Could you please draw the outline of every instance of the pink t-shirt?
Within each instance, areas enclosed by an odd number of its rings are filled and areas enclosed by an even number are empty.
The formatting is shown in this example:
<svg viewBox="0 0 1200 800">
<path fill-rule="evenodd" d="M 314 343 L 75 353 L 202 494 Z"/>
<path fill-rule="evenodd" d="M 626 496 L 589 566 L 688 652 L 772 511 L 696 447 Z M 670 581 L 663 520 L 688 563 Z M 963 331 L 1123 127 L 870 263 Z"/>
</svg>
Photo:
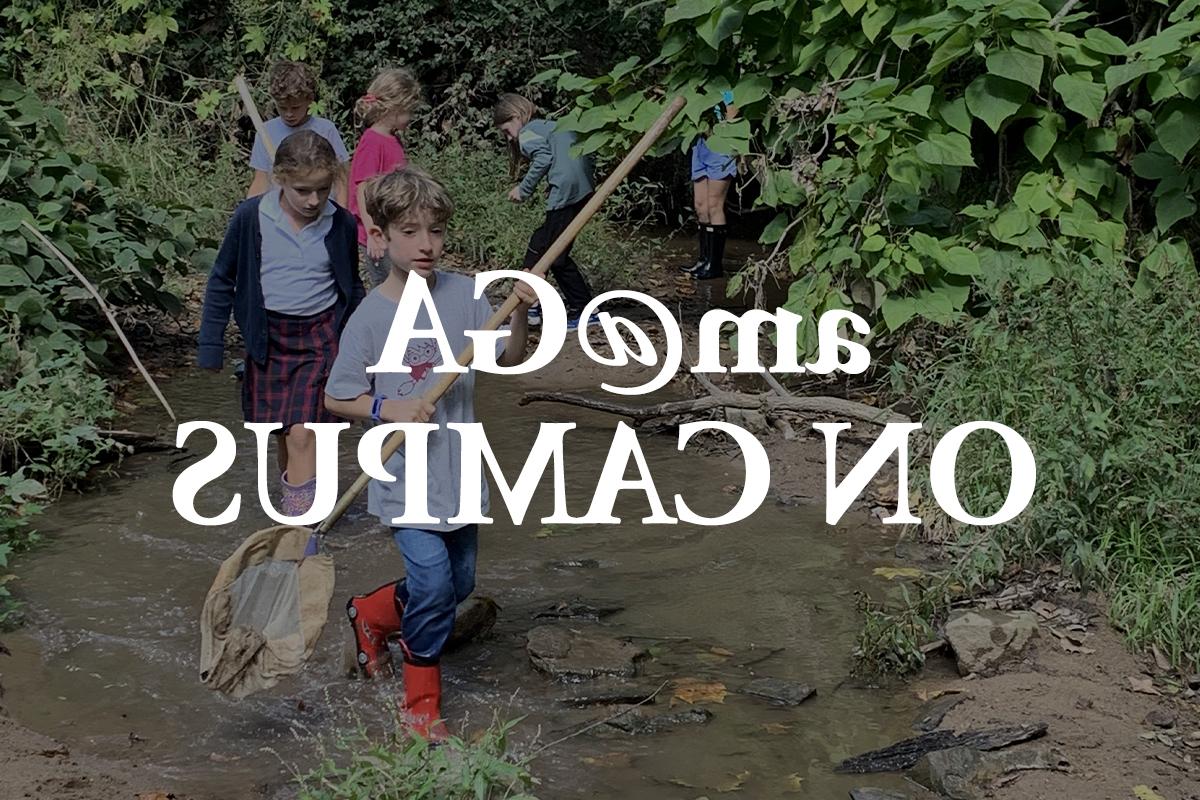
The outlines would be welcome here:
<svg viewBox="0 0 1200 800">
<path fill-rule="evenodd" d="M 407 166 L 407 160 L 402 144 L 394 135 L 381 134 L 368 127 L 362 135 L 352 157 L 349 178 L 349 209 L 358 219 L 358 243 L 365 245 L 367 240 L 366 229 L 359 214 L 358 201 L 358 188 L 361 183 L 375 177 Z"/>
</svg>

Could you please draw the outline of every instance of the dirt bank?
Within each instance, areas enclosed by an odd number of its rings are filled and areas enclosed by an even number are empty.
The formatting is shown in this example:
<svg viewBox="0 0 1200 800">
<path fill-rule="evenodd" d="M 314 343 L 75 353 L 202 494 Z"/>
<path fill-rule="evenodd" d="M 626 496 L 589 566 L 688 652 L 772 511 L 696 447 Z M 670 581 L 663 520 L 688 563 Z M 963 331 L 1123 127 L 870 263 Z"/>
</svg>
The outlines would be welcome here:
<svg viewBox="0 0 1200 800">
<path fill-rule="evenodd" d="M 140 769 L 136 763 L 115 763 L 72 751 L 63 744 L 34 732 L 12 721 L 0 711 L 0 795 L 8 800 L 23 798 L 52 798 L 56 800 L 164 800 L 184 797 L 168 793 L 163 787 L 168 783 L 161 777 Z"/>
</svg>

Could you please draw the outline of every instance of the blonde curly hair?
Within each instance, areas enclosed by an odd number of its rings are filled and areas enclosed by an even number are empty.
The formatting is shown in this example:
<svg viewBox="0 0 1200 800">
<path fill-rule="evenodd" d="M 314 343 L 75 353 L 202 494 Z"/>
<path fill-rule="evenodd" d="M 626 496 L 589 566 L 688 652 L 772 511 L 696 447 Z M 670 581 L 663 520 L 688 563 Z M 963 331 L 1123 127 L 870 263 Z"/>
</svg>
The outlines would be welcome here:
<svg viewBox="0 0 1200 800">
<path fill-rule="evenodd" d="M 411 72 L 403 68 L 389 68 L 382 71 L 373 79 L 368 88 L 367 93 L 357 100 L 355 106 L 355 113 L 365 126 L 370 126 L 397 111 L 414 112 L 421 104 L 421 87 Z"/>
</svg>

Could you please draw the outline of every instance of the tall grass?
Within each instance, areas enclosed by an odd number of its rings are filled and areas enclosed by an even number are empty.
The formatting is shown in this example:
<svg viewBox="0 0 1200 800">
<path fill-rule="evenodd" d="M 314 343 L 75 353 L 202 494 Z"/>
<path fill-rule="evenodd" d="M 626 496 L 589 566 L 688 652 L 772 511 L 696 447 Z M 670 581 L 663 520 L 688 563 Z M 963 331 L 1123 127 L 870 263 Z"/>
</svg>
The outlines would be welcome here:
<svg viewBox="0 0 1200 800">
<path fill-rule="evenodd" d="M 956 561 L 943 577 L 904 602 L 899 616 L 871 606 L 870 625 L 860 642 L 862 656 L 875 667 L 920 663 L 908 640 L 889 631 L 879 615 L 890 616 L 905 630 L 944 611 L 952 591 L 987 589 L 1008 567 L 1054 560 L 1084 585 L 1104 590 L 1112 622 L 1136 645 L 1157 644 L 1177 666 L 1195 668 L 1200 662 L 1200 446 L 1199 301 L 1194 266 L 1187 264 L 1149 293 L 1122 272 L 1092 263 L 1067 269 L 1064 277 L 1038 289 L 995 298 L 990 315 L 967 325 L 945 343 L 941 360 L 905 381 L 924 406 L 923 421 L 933 440 L 967 420 L 995 420 L 1020 432 L 1032 447 L 1038 467 L 1037 487 L 1031 505 L 1011 523 L 981 531 L 953 523 L 933 503 L 924 474 L 918 514 L 925 521 L 924 536 L 947 544 Z M 978 516 L 995 512 L 1008 492 L 1009 458 L 996 436 L 976 433 L 959 452 L 956 487 L 964 507 Z"/>
</svg>

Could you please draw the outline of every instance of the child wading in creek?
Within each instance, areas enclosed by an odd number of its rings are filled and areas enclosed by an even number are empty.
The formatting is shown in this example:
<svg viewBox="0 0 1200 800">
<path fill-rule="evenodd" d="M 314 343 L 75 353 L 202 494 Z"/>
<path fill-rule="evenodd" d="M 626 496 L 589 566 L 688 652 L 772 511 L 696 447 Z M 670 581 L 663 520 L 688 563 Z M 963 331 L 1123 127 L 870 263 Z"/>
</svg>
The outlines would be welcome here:
<svg viewBox="0 0 1200 800">
<path fill-rule="evenodd" d="M 289 136 L 278 149 L 273 166 L 275 186 L 262 195 L 243 201 L 235 210 L 207 283 L 200 327 L 198 364 L 217 371 L 223 366 L 225 331 L 232 311 L 246 345 L 245 374 L 241 388 L 245 421 L 281 423 L 281 513 L 295 517 L 309 510 L 315 494 L 315 435 L 303 423 L 338 421 L 324 407 L 322 389 L 337 351 L 338 335 L 365 292 L 358 274 L 354 217 L 329 199 L 340 166 L 332 145 L 314 131 L 302 131 Z"/>
<path fill-rule="evenodd" d="M 694 142 L 691 153 L 691 177 L 694 193 L 694 203 L 698 221 L 699 256 L 697 262 L 679 268 L 698 280 L 707 280 L 723 277 L 723 259 L 727 234 L 725 202 L 732 179 L 737 173 L 737 161 L 732 155 L 717 153 L 708 148 L 705 135 L 700 135 Z M 727 109 L 725 117 L 731 120 L 737 116 L 737 108 L 733 105 L 733 94 L 727 91 L 722 102 Z M 712 109 L 718 121 L 722 118 L 722 103 Z"/>
<path fill-rule="evenodd" d="M 309 114 L 309 109 L 316 99 L 317 91 L 316 81 L 307 66 L 297 62 L 285 61 L 274 64 L 269 73 L 269 93 L 279 115 L 264 122 L 263 127 L 272 144 L 277 148 L 290 136 L 302 130 L 310 130 L 326 139 L 332 147 L 340 165 L 349 161 L 349 155 L 335 125 L 330 120 Z M 254 172 L 246 197 L 252 197 L 265 193 L 272 183 L 272 160 L 262 136 L 256 133 L 250 156 L 250 165 Z M 341 206 L 346 207 L 347 195 L 345 178 L 340 168 L 335 175 L 333 198 Z"/>
<path fill-rule="evenodd" d="M 524 258 L 524 269 L 532 268 L 591 198 L 594 188 L 591 157 L 573 157 L 570 151 L 576 140 L 574 133 L 556 130 L 556 122 L 537 118 L 537 107 L 525 97 L 515 94 L 503 94 L 493 109 L 494 123 L 503 133 L 509 144 L 511 172 L 515 176 L 522 158 L 531 163 L 523 179 L 508 194 L 510 200 L 519 204 L 530 198 L 544 177 L 550 186 L 546 214 L 542 225 L 533 233 Z M 578 327 L 580 315 L 593 296 L 590 286 L 571 255 L 571 245 L 551 264 L 550 269 L 564 297 L 570 331 Z"/>
<path fill-rule="evenodd" d="M 356 102 L 355 113 L 366 127 L 351 159 L 349 182 L 349 208 L 358 218 L 358 240 L 364 279 L 373 288 L 383 282 L 390 273 L 384 242 L 371 240 L 366 233 L 373 223 L 364 203 L 365 185 L 370 179 L 405 167 L 408 162 L 399 134 L 407 128 L 420 102 L 420 85 L 408 70 L 394 68 L 381 71 L 369 86 L 366 94 Z"/>
<path fill-rule="evenodd" d="M 426 441 L 428 516 L 444 522 L 457 514 L 461 489 L 456 436 L 445 424 L 474 422 L 474 371 L 462 374 L 435 406 L 421 398 L 443 377 L 432 369 L 443 362 L 434 339 L 412 338 L 402 362 L 412 370 L 407 373 L 367 372 L 368 367 L 379 363 L 403 292 L 415 276 L 425 281 L 449 345 L 457 354 L 470 342 L 465 331 L 482 329 L 494 311 L 485 297 L 475 298 L 472 278 L 436 270 L 453 205 L 444 188 L 424 171 L 411 167 L 370 181 L 364 195 L 371 221 L 369 236 L 386 249 L 391 271 L 385 281 L 368 295 L 347 324 L 326 389 L 326 407 L 342 418 L 380 422 L 431 422 L 440 426 L 429 433 Z M 370 481 L 367 509 L 391 528 L 405 565 L 405 577 L 348 600 L 347 613 L 355 635 L 360 668 L 367 678 L 392 673 L 387 637 L 399 632 L 403 659 L 404 696 L 401 706 L 404 722 L 415 735 L 438 740 L 447 734 L 441 719 L 441 654 L 453 628 L 456 606 L 474 590 L 478 527 L 441 522 L 414 528 L 395 528 L 391 521 L 405 514 L 405 451 L 403 447 L 385 465 L 394 482 Z M 521 304 L 510 319 L 509 337 L 497 340 L 497 364 L 514 367 L 525 359 L 528 328 L 527 313 L 535 298 L 532 288 L 517 282 Z M 430 314 L 422 307 L 413 323 L 416 330 L 431 328 Z M 488 504 L 488 486 L 481 474 L 478 486 L 485 514 Z"/>
</svg>

